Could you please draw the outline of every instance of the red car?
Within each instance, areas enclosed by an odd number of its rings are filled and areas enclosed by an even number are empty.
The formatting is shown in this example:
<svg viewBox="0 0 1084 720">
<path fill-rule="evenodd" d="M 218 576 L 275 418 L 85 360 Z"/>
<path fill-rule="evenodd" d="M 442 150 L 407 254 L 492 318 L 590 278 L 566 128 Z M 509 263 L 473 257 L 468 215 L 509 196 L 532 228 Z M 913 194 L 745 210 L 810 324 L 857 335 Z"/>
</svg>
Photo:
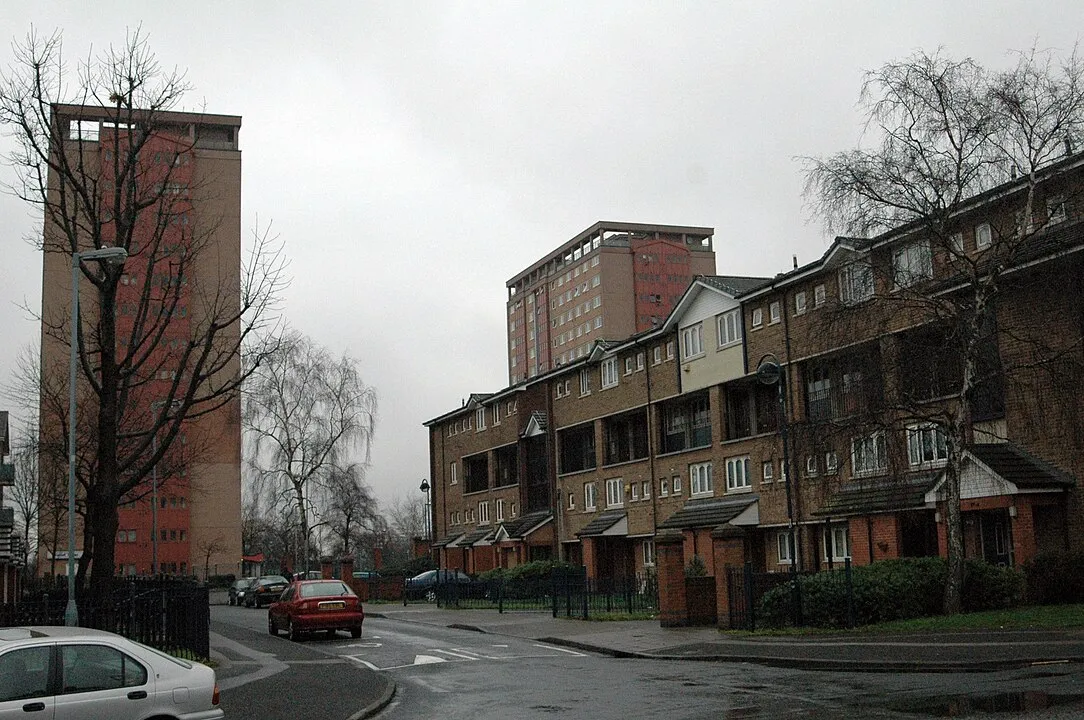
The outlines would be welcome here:
<svg viewBox="0 0 1084 720">
<path fill-rule="evenodd" d="M 349 630 L 353 638 L 361 637 L 364 614 L 360 600 L 350 588 L 340 580 L 304 580 L 291 583 L 278 600 L 270 606 L 268 613 L 268 629 L 270 634 L 276 635 L 284 629 L 291 640 L 299 640 L 302 633 L 321 630 L 333 634 L 340 629 Z"/>
</svg>

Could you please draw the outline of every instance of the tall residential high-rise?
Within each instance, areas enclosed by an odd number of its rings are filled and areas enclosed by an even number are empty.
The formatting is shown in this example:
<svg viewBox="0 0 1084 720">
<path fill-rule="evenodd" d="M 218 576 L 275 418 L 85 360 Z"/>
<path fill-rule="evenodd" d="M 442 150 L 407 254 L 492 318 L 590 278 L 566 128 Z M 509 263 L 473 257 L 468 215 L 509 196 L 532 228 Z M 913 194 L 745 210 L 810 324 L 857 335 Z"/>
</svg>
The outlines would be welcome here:
<svg viewBox="0 0 1084 720">
<path fill-rule="evenodd" d="M 87 278 L 80 276 L 80 315 L 86 343 L 113 346 L 125 380 L 119 398 L 118 455 L 135 460 L 117 469 L 119 478 L 146 469 L 150 455 L 161 446 L 170 448 L 137 486 L 120 497 L 113 572 L 124 575 L 159 573 L 199 576 L 240 572 L 241 553 L 241 435 L 239 394 L 232 392 L 187 408 L 183 391 L 197 372 L 210 378 L 203 387 L 229 387 L 240 375 L 239 322 L 224 320 L 237 314 L 241 297 L 241 154 L 238 144 L 240 116 L 179 112 L 150 112 L 124 108 L 54 104 L 51 155 L 79 160 L 77 170 L 49 168 L 49 206 L 45 212 L 41 350 L 42 385 L 41 458 L 43 483 L 65 484 L 67 461 L 56 449 L 65 447 L 66 416 L 47 393 L 66 398 L 72 297 L 72 238 L 75 233 L 80 250 L 128 242 L 128 256 L 115 291 L 116 338 L 112 343 L 96 336 L 97 296 Z M 39 570 L 51 574 L 64 573 L 67 542 L 65 505 L 50 492 L 58 509 L 42 512 L 39 521 Z M 58 201 L 63 183 L 76 171 L 88 192 L 79 200 L 92 204 L 91 210 Z M 82 387 L 80 404 L 94 398 Z M 112 207 L 130 208 L 118 218 Z M 92 416 L 80 413 L 80 423 L 92 421 Z M 182 421 L 162 423 L 172 413 Z M 77 553 L 85 538 L 77 532 Z M 94 432 L 80 428 L 91 443 Z M 202 352 L 208 363 L 192 361 Z"/>
<path fill-rule="evenodd" d="M 696 275 L 714 275 L 716 270 L 712 228 L 599 221 L 507 281 L 509 379 L 512 385 L 585 355 L 596 339 L 620 340 L 655 326 L 665 319 Z"/>
</svg>

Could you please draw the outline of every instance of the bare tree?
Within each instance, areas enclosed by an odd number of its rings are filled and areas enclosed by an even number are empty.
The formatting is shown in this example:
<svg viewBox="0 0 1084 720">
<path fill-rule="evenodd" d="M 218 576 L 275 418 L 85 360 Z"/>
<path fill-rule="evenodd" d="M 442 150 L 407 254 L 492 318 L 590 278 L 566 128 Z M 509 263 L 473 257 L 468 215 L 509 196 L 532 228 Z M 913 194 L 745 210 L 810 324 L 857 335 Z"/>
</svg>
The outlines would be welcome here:
<svg viewBox="0 0 1084 720">
<path fill-rule="evenodd" d="M 947 457 L 944 481 L 949 577 L 945 597 L 945 612 L 959 612 L 963 575 L 963 535 L 960 510 L 960 474 L 964 450 L 975 441 L 975 424 L 1012 372 L 997 355 L 998 344 L 1007 338 L 1034 346 L 1030 365 L 1059 363 L 1080 339 L 1050 338 L 998 323 L 999 300 L 1010 283 L 1023 280 L 1006 276 L 1032 257 L 1038 237 L 1050 237 L 1055 225 L 1065 220 L 1066 195 L 1040 192 L 1040 187 L 1061 186 L 1060 178 L 1075 171 L 1077 158 L 1066 159 L 1084 136 L 1084 66 L 1075 51 L 1067 58 L 1034 51 L 1019 54 L 1016 67 L 993 73 L 969 59 L 959 61 L 923 52 L 868 73 L 860 96 L 867 115 L 867 146 L 806 162 L 806 193 L 813 209 L 830 231 L 865 238 L 885 232 L 911 243 L 881 258 L 864 239 L 851 241 L 854 288 L 867 302 L 840 302 L 825 318 L 826 338 L 854 337 L 879 322 L 882 335 L 918 326 L 905 340 L 915 361 L 948 358 L 951 368 L 930 369 L 918 393 L 890 387 L 873 415 L 861 422 L 892 424 L 920 418 L 937 424 Z M 976 207 L 978 196 L 990 211 L 989 222 L 966 243 L 959 219 Z M 893 366 L 899 375 L 909 372 L 905 362 Z M 948 400 L 930 404 L 931 396 Z"/>
<path fill-rule="evenodd" d="M 333 468 L 327 477 L 325 511 L 329 528 L 334 537 L 334 551 L 344 557 L 352 557 L 357 551 L 360 538 L 372 529 L 374 521 L 377 517 L 377 503 L 370 490 L 364 483 L 362 468 L 355 463 L 345 468 Z"/>
<path fill-rule="evenodd" d="M 17 442 L 12 454 L 15 473 L 14 482 L 8 489 L 7 499 L 14 508 L 18 527 L 21 531 L 23 556 L 22 560 L 24 567 L 28 567 L 32 556 L 36 556 L 36 542 L 32 543 L 32 539 L 36 541 L 39 514 L 43 511 L 39 486 L 37 435 L 36 425 L 29 425 Z"/>
<path fill-rule="evenodd" d="M 246 391 L 245 426 L 253 441 L 253 463 L 257 472 L 257 482 L 271 499 L 290 494 L 299 524 L 304 562 L 308 563 L 311 515 L 324 512 L 325 508 L 315 506 L 332 477 L 360 451 L 361 463 L 367 463 L 376 422 L 377 398 L 375 390 L 364 383 L 359 373 L 357 361 L 346 356 L 335 358 L 324 348 L 296 331 L 285 334 L 279 348 L 254 370 Z"/>
<path fill-rule="evenodd" d="M 80 264 L 81 280 L 91 291 L 80 317 L 41 317 L 44 344 L 67 347 L 71 321 L 76 322 L 79 354 L 77 469 L 84 509 L 84 550 L 77 575 L 81 586 L 91 563 L 104 571 L 91 573 L 90 590 L 101 601 L 110 592 L 119 501 L 148 487 L 151 472 L 176 454 L 175 441 L 198 419 L 235 401 L 242 383 L 268 348 L 256 338 L 275 327 L 277 300 L 285 282 L 283 259 L 275 239 L 266 234 L 256 235 L 240 268 L 221 264 L 211 241 L 219 219 L 190 211 L 203 190 L 195 180 L 188 160 L 200 138 L 199 127 L 178 128 L 169 115 L 191 89 L 182 72 L 162 68 L 138 29 L 121 44 L 70 66 L 63 57 L 60 34 L 43 37 L 33 32 L 14 46 L 16 61 L 0 79 L 0 121 L 15 138 L 17 148 L 6 157 L 18 174 L 9 189 L 41 213 L 46 232 L 36 241 L 47 257 L 69 258 L 76 252 L 111 246 L 123 247 L 130 257 L 125 268 L 95 263 Z M 57 366 L 41 367 L 43 446 L 66 443 L 67 413 L 57 411 L 46 390 L 55 386 L 67 390 L 66 372 Z M 242 348 L 254 355 L 242 364 Z M 136 277 L 134 290 L 121 282 Z M 186 314 L 183 332 L 177 323 Z"/>
</svg>

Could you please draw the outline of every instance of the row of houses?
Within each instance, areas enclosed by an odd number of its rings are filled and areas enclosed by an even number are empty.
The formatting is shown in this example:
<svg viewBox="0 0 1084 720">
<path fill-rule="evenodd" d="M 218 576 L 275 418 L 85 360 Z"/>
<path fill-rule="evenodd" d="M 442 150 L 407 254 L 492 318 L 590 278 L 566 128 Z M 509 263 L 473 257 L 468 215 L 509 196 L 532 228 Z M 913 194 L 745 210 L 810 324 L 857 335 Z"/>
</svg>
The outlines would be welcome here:
<svg viewBox="0 0 1084 720">
<path fill-rule="evenodd" d="M 686 562 L 698 556 L 712 575 L 711 533 L 727 527 L 741 528 L 744 559 L 761 570 L 826 567 L 850 557 L 853 563 L 947 553 L 946 476 L 958 470 L 965 555 L 1016 566 L 1041 552 L 1084 546 L 1084 508 L 1076 479 L 1084 472 L 1084 291 L 1084 153 L 1050 166 L 1037 186 L 1016 180 L 974 198 L 944 223 L 915 223 L 872 238 L 837 238 L 818 260 L 774 277 L 696 276 L 662 323 L 626 339 L 594 339 L 589 353 L 496 392 L 474 394 L 459 407 L 428 421 L 434 551 L 442 566 L 474 573 L 550 557 L 583 564 L 592 578 L 627 578 L 654 571 L 656 535 L 681 533 Z"/>
</svg>

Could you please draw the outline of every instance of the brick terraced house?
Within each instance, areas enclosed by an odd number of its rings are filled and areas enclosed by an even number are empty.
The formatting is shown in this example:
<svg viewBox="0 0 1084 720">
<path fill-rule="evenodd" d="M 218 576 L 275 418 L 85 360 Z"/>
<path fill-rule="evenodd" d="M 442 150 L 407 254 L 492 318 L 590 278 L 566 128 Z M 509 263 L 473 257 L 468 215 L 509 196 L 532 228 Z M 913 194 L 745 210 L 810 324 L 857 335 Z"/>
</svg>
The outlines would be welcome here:
<svg viewBox="0 0 1084 720">
<path fill-rule="evenodd" d="M 441 565 L 476 572 L 550 556 L 583 564 L 592 578 L 623 578 L 654 571 L 657 541 L 678 542 L 684 563 L 699 555 L 710 575 L 724 576 L 716 563 L 748 561 L 760 570 L 828 567 L 847 558 L 860 565 L 887 558 L 947 554 L 944 483 L 951 443 L 945 423 L 956 417 L 961 389 L 968 387 L 960 479 L 965 555 L 1017 566 L 1041 551 L 1084 547 L 1084 513 L 1078 480 L 1084 468 L 1084 195 L 1084 153 L 1048 167 L 1030 199 L 1024 181 L 1015 181 L 975 197 L 950 218 L 940 240 L 916 224 L 872 238 L 837 238 L 819 260 L 772 278 L 697 276 L 658 325 L 620 341 L 593 339 L 589 353 L 491 394 L 474 395 L 461 407 L 429 421 L 434 533 Z M 972 313 L 973 287 L 996 274 L 998 290 L 982 313 Z M 778 364 L 784 380 L 785 416 L 778 386 L 761 382 L 756 370 L 766 358 Z M 796 526 L 797 545 L 788 541 L 791 522 Z M 715 551 L 721 538 L 729 544 L 727 554 Z"/>
</svg>

